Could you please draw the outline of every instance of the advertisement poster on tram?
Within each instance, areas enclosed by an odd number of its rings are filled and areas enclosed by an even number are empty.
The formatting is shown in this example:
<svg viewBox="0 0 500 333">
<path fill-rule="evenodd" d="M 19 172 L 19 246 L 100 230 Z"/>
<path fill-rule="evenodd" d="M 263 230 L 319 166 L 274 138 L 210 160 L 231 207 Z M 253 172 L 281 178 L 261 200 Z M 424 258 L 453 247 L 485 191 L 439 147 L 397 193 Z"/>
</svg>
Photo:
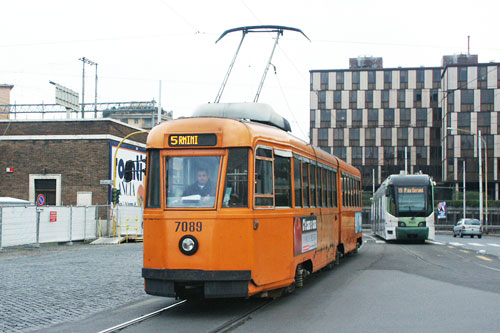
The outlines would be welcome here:
<svg viewBox="0 0 500 333">
<path fill-rule="evenodd" d="M 144 200 L 144 183 L 146 163 L 145 164 L 146 154 L 145 149 L 128 145 L 122 144 L 118 150 L 116 158 L 117 162 L 116 179 L 116 187 L 120 190 L 119 205 L 136 206 L 141 206 Z M 134 161 L 135 166 L 131 182 L 124 182 L 125 167 L 125 163 L 129 160 Z M 110 179 L 113 180 L 115 164 L 114 158 L 118 143 L 110 143 Z M 111 190 L 109 200 L 111 201 Z"/>
<path fill-rule="evenodd" d="M 317 248 L 317 216 L 307 216 L 305 217 L 294 217 L 294 255 L 296 256 L 309 251 Z"/>
</svg>

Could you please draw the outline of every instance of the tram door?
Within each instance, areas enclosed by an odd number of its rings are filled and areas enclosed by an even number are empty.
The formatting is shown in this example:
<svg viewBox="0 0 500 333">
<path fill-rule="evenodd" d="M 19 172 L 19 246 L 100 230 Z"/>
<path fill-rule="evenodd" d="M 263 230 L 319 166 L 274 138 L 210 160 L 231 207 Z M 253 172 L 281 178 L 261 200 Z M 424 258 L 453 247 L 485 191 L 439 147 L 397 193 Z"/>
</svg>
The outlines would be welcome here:
<svg viewBox="0 0 500 333">
<path fill-rule="evenodd" d="M 291 207 L 291 153 L 276 150 L 266 147 L 258 147 L 256 151 L 255 162 L 254 185 L 255 194 L 254 201 L 254 223 L 253 227 L 254 249 L 254 262 L 252 276 L 256 284 L 261 285 L 286 279 L 290 271 L 289 264 L 292 256 L 291 247 L 293 240 L 292 228 L 293 222 L 293 213 Z"/>
</svg>

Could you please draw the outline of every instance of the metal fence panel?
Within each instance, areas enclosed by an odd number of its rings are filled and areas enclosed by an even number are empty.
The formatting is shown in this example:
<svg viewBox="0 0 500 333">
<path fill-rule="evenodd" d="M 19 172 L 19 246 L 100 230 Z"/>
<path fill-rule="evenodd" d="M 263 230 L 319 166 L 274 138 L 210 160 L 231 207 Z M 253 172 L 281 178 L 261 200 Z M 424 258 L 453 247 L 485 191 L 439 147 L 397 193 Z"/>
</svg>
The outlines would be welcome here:
<svg viewBox="0 0 500 333">
<path fill-rule="evenodd" d="M 129 235 L 135 235 L 142 236 L 143 232 L 142 228 L 143 224 L 143 211 L 142 207 L 128 206 L 118 206 L 115 208 L 115 212 L 117 227 L 117 233 L 122 236 Z"/>
<path fill-rule="evenodd" d="M 1 243 L 3 248 L 4 247 L 36 243 L 36 207 L 2 207 L 2 230 L 1 235 L 2 239 Z"/>
<path fill-rule="evenodd" d="M 40 225 L 39 230 L 40 234 L 39 241 L 40 243 L 63 242 L 69 241 L 71 220 L 70 207 L 46 207 L 40 209 Z"/>
</svg>

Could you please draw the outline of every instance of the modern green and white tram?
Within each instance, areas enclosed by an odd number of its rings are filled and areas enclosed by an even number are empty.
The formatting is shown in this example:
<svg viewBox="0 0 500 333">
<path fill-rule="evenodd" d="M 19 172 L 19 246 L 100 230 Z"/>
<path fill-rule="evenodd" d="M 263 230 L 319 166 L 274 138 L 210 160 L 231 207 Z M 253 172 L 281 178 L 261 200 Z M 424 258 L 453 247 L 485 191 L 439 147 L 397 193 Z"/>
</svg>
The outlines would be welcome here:
<svg viewBox="0 0 500 333">
<path fill-rule="evenodd" d="M 371 214 L 372 228 L 373 233 L 381 237 L 386 240 L 412 240 L 424 242 L 427 239 L 435 239 L 434 206 L 433 208 L 434 196 L 434 184 L 432 180 L 428 175 L 418 174 L 414 175 L 391 175 L 383 182 L 375 193 L 373 198 Z"/>
</svg>

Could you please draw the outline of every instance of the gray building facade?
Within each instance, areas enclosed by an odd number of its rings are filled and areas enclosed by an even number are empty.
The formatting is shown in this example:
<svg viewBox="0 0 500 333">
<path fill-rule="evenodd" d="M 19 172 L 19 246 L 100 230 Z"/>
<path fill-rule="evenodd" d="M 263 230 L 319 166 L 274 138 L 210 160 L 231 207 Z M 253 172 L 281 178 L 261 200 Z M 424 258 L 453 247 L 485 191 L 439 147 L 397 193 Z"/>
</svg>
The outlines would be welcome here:
<svg viewBox="0 0 500 333">
<path fill-rule="evenodd" d="M 461 180 L 458 165 L 462 157 L 467 159 L 467 182 L 471 182 L 471 189 L 477 188 L 478 155 L 477 146 L 480 129 L 488 148 L 488 179 L 490 195 L 498 196 L 499 146 L 498 136 L 499 126 L 497 114 L 500 110 L 499 63 L 479 64 L 476 56 L 443 56 L 443 66 L 436 67 L 383 68 L 382 58 L 350 58 L 350 69 L 310 70 L 310 142 L 343 159 L 361 170 L 365 189 L 371 189 L 374 181 L 376 187 L 389 175 L 405 170 L 410 173 L 422 172 L 431 175 L 436 182 L 456 186 Z"/>
</svg>

